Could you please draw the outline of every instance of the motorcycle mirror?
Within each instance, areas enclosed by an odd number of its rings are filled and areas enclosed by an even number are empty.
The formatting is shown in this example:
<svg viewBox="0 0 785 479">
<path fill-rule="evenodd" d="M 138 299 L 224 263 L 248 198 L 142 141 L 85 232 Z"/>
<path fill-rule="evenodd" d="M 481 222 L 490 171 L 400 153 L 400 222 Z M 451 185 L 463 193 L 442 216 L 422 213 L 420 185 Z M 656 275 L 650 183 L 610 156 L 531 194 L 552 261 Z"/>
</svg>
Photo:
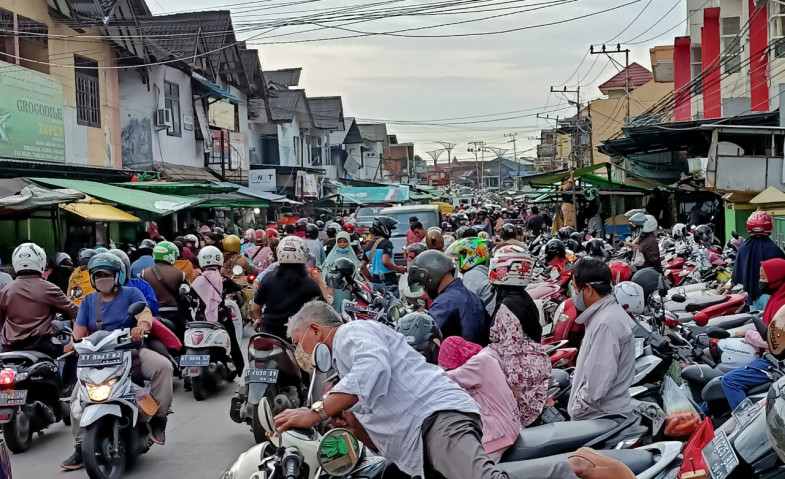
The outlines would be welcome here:
<svg viewBox="0 0 785 479">
<path fill-rule="evenodd" d="M 768 338 L 768 327 L 763 321 L 760 317 L 756 317 L 752 319 L 757 331 L 763 339 Z"/>
<path fill-rule="evenodd" d="M 709 327 L 706 332 L 707 336 L 712 339 L 725 339 L 731 337 L 730 333 L 726 330 L 718 327 Z"/>
<path fill-rule="evenodd" d="M 661 298 L 664 299 L 667 295 L 667 288 L 665 284 L 664 280 L 662 276 L 661 275 L 658 279 L 658 291 Z"/>
<path fill-rule="evenodd" d="M 278 433 L 277 429 L 275 428 L 274 417 L 271 406 L 267 397 L 263 397 L 262 400 L 257 407 L 257 414 L 259 417 L 260 422 L 263 428 L 267 431 Z"/>
<path fill-rule="evenodd" d="M 319 372 L 325 373 L 332 369 L 332 357 L 331 352 L 328 346 L 324 343 L 318 343 L 315 347 L 313 353 L 314 360 L 316 368 Z"/>
<path fill-rule="evenodd" d="M 148 305 L 144 302 L 140 301 L 140 302 L 133 303 L 128 309 L 127 312 L 129 316 L 135 316 L 141 313 L 147 306 Z"/>
<path fill-rule="evenodd" d="M 354 435 L 346 429 L 333 429 L 326 433 L 319 443 L 318 450 L 318 463 L 325 472 L 331 476 L 338 477 L 344 477 L 351 473 L 359 462 L 360 458 L 360 444 Z"/>
<path fill-rule="evenodd" d="M 244 269 L 240 265 L 236 265 L 232 268 L 232 272 L 234 276 L 238 276 L 243 274 L 244 273 Z"/>
<path fill-rule="evenodd" d="M 182 295 L 186 295 L 190 294 L 191 290 L 191 289 L 190 285 L 186 284 L 181 284 L 179 290 L 180 294 Z"/>
<path fill-rule="evenodd" d="M 671 296 L 671 300 L 675 302 L 681 303 L 686 302 L 687 298 L 684 296 L 680 294 L 675 294 Z"/>
</svg>

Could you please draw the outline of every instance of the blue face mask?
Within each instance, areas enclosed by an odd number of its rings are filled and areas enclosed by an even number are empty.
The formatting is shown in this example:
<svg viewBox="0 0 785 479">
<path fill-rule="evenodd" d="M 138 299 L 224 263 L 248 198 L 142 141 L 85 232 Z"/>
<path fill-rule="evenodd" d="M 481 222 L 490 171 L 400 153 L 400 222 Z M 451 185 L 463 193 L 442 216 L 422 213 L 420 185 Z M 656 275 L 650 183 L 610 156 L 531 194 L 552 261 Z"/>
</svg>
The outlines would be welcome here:
<svg viewBox="0 0 785 479">
<path fill-rule="evenodd" d="M 585 311 L 587 307 L 584 300 L 584 294 L 585 288 L 577 292 L 573 292 L 572 298 L 574 306 L 579 313 Z"/>
<path fill-rule="evenodd" d="M 350 247 L 343 248 L 337 247 L 336 248 L 339 253 L 347 253 L 350 251 Z"/>
</svg>

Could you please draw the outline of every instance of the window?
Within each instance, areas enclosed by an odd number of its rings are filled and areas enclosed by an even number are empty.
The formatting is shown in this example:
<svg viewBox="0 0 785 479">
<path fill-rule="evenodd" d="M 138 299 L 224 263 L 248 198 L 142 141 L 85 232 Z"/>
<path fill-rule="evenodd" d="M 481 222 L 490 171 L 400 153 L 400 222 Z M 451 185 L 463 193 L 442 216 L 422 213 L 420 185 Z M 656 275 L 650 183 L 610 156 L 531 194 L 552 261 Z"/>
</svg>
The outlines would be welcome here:
<svg viewBox="0 0 785 479">
<path fill-rule="evenodd" d="M 100 96 L 97 62 L 87 58 L 75 55 L 75 84 L 77 111 L 77 123 L 84 126 L 97 127 L 101 127 Z"/>
<path fill-rule="evenodd" d="M 741 71 L 741 58 L 742 48 L 740 30 L 740 17 L 726 17 L 721 19 L 721 46 L 723 70 L 726 74 L 737 73 Z"/>
<path fill-rule="evenodd" d="M 691 49 L 691 76 L 692 80 L 699 78 L 702 72 L 702 48 L 699 46 L 693 46 Z M 696 85 L 693 86 L 693 93 L 698 94 L 702 94 L 702 81 L 698 81 Z"/>
<path fill-rule="evenodd" d="M 293 139 L 293 143 L 295 163 L 297 165 L 301 165 L 301 149 L 302 145 L 301 144 L 300 137 L 298 136 L 294 136 Z"/>
<path fill-rule="evenodd" d="M 169 82 L 165 82 L 164 86 L 165 100 L 165 108 L 171 110 L 172 114 L 173 124 L 172 128 L 167 130 L 167 135 L 181 137 L 181 115 L 180 104 L 179 85 Z"/>
<path fill-rule="evenodd" d="M 268 165 L 280 165 L 279 146 L 277 135 L 263 135 L 261 138 L 261 163 Z"/>
<path fill-rule="evenodd" d="M 769 44 L 774 46 L 772 51 L 774 58 L 785 58 L 785 5 L 777 2 L 769 2 L 768 6 L 770 14 L 770 25 L 769 29 L 770 35 L 770 40 Z"/>
</svg>

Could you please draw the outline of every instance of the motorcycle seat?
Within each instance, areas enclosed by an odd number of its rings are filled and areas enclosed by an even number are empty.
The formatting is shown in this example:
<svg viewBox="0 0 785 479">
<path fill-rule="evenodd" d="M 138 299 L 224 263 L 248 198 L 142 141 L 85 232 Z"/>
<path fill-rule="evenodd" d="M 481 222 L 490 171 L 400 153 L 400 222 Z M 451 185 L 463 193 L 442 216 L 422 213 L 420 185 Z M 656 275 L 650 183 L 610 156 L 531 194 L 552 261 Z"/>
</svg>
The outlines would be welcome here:
<svg viewBox="0 0 785 479">
<path fill-rule="evenodd" d="M 172 321 L 166 318 L 164 318 L 160 316 L 156 317 L 156 319 L 162 323 L 168 329 L 174 333 L 177 329 Z"/>
<path fill-rule="evenodd" d="M 224 329 L 222 325 L 216 322 L 200 321 L 193 321 L 186 324 L 186 329 L 202 328 L 209 329 L 213 329 L 215 330 L 220 329 Z"/>
<path fill-rule="evenodd" d="M 646 450 L 632 449 L 625 449 L 621 450 L 598 450 L 597 452 L 605 456 L 619 461 L 626 465 L 636 475 L 641 474 L 652 467 L 656 464 L 656 459 L 652 453 Z M 526 462 L 526 466 L 541 464 L 550 464 L 567 461 L 572 452 L 569 453 L 528 460 Z M 499 468 L 511 474 L 515 472 L 515 463 L 506 460 L 502 458 Z"/>
<path fill-rule="evenodd" d="M 685 311 L 679 311 L 674 313 L 680 323 L 686 323 L 690 322 L 694 320 L 694 315 Z"/>
<path fill-rule="evenodd" d="M 713 368 L 704 364 L 694 364 L 689 366 L 688 366 L 682 370 L 682 377 L 691 385 L 700 386 L 704 386 L 713 379 L 720 377 L 726 372 L 718 368 Z"/>
<path fill-rule="evenodd" d="M 570 384 L 570 375 L 568 372 L 561 369 L 553 369 L 552 372 L 554 381 L 558 386 L 560 390 L 566 389 Z"/>
<path fill-rule="evenodd" d="M 53 358 L 41 352 L 31 350 L 27 351 L 3 352 L 5 353 L 0 353 L 0 363 L 5 362 L 13 362 L 21 360 L 31 362 L 53 361 Z"/>
<path fill-rule="evenodd" d="M 685 307 L 685 311 L 692 313 L 700 311 L 711 306 L 717 305 L 725 302 L 727 298 L 725 295 L 720 295 L 716 296 L 706 296 L 702 297 L 690 298 L 689 303 Z"/>
<path fill-rule="evenodd" d="M 721 377 L 717 377 L 709 381 L 702 391 L 702 394 L 704 401 L 709 402 L 727 400 L 724 392 L 722 388 Z M 768 380 L 767 382 L 751 388 L 746 391 L 746 395 L 750 396 L 754 395 L 765 394 L 769 389 L 772 383 Z"/>
<path fill-rule="evenodd" d="M 517 440 L 503 455 L 502 462 L 508 462 L 525 460 L 543 457 L 550 454 L 576 450 L 592 440 L 617 428 L 619 424 L 611 419 L 593 419 L 595 420 L 574 421 L 555 423 L 525 429 L 521 431 Z"/>
<path fill-rule="evenodd" d="M 721 316 L 710 319 L 706 327 L 718 327 L 724 329 L 734 329 L 743 326 L 752 321 L 755 316 L 750 314 L 735 314 L 733 315 Z"/>
</svg>

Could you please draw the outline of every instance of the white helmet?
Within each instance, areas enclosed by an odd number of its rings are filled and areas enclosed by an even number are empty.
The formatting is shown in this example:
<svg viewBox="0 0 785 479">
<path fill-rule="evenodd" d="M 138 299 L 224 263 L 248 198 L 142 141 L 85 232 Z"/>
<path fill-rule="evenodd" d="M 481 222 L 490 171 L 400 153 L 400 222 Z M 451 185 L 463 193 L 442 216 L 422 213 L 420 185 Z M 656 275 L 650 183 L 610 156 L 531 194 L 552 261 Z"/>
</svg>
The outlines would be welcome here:
<svg viewBox="0 0 785 479">
<path fill-rule="evenodd" d="M 279 264 L 306 264 L 310 252 L 305 240 L 297 236 L 287 236 L 280 240 L 279 244 L 277 247 L 277 256 Z"/>
<path fill-rule="evenodd" d="M 200 268 L 204 269 L 210 266 L 223 266 L 224 262 L 224 258 L 223 254 L 217 247 L 213 246 L 206 246 L 200 250 L 197 257 L 199 262 Z"/>
<path fill-rule="evenodd" d="M 532 269 L 535 262 L 534 258 L 522 247 L 513 245 L 499 247 L 490 261 L 489 270 L 489 283 L 501 286 L 516 286 L 525 287 L 530 283 L 532 274 Z"/>
<path fill-rule="evenodd" d="M 639 213 L 630 218 L 630 223 L 633 225 L 641 228 L 642 233 L 652 233 L 658 229 L 658 224 L 656 219 L 651 215 Z"/>
<path fill-rule="evenodd" d="M 456 240 L 454 236 L 450 234 L 445 234 L 444 236 L 443 234 L 444 244 L 444 249 L 443 251 L 447 253 L 451 248 L 449 247 L 452 245 L 456 242 Z"/>
<path fill-rule="evenodd" d="M 637 283 L 630 281 L 626 281 L 618 284 L 613 288 L 613 293 L 616 299 L 625 311 L 631 314 L 641 314 L 644 312 L 645 296 L 643 288 Z"/>
<path fill-rule="evenodd" d="M 672 228 L 672 237 L 675 239 L 683 239 L 687 236 L 688 232 L 686 224 L 681 223 L 676 223 Z"/>
<path fill-rule="evenodd" d="M 33 243 L 23 243 L 14 250 L 12 256 L 12 266 L 17 274 L 23 271 L 34 271 L 42 274 L 45 269 L 47 260 L 45 251 L 39 246 Z"/>
</svg>

